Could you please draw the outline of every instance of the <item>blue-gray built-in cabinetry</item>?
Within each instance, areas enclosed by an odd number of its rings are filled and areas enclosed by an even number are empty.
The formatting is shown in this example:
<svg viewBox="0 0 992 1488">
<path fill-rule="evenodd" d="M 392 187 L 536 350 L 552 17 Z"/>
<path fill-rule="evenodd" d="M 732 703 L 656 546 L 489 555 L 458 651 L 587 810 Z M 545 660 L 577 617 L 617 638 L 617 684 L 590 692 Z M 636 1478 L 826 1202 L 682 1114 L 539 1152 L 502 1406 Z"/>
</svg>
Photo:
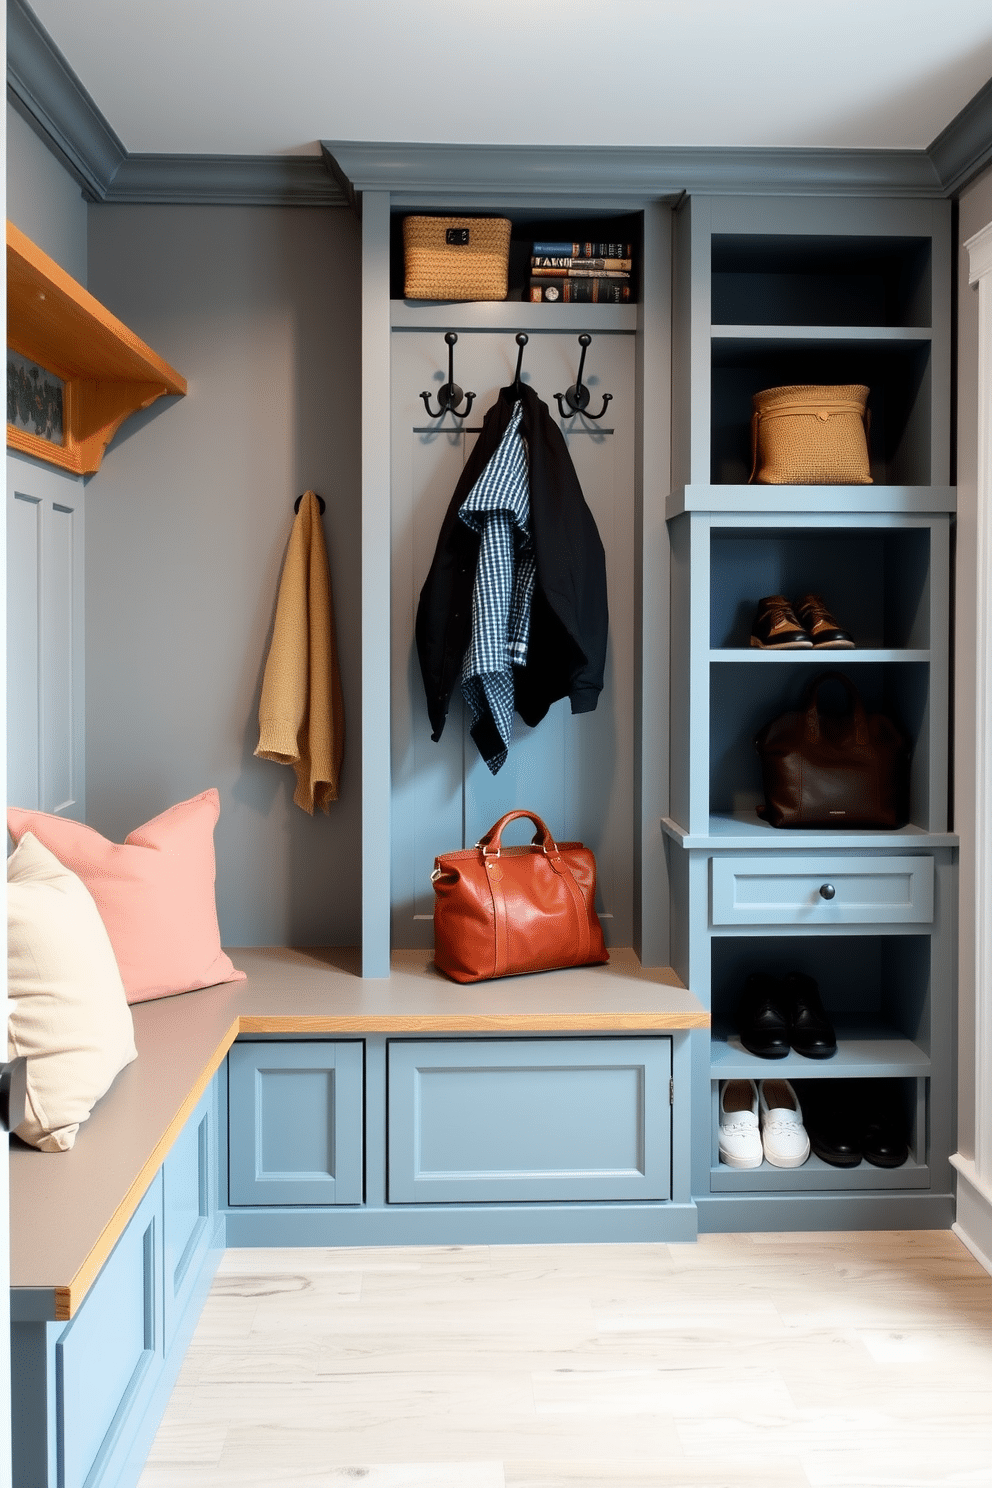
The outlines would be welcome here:
<svg viewBox="0 0 992 1488">
<path fill-rule="evenodd" d="M 673 1132 L 674 1149 L 691 1148 L 691 1193 L 702 1229 L 947 1225 L 952 1221 L 953 1042 L 956 839 L 948 829 L 949 542 L 956 495 L 951 484 L 951 207 L 945 200 L 690 194 L 677 203 L 624 196 L 623 183 L 597 197 L 514 193 L 391 182 L 355 148 L 340 164 L 363 192 L 366 531 L 390 550 L 392 692 L 387 704 L 366 635 L 365 971 L 383 975 L 390 946 L 430 944 L 430 896 L 424 869 L 439 849 L 470 843 L 506 808 L 538 808 L 558 831 L 595 847 L 603 876 L 598 906 L 610 944 L 632 943 L 645 965 L 669 964 L 712 1013 L 712 1032 L 692 1032 L 690 1124 Z M 578 333 L 589 332 L 593 401 L 614 394 L 604 421 L 560 419 L 603 537 L 610 567 L 611 645 L 605 694 L 593 719 L 560 715 L 520 735 L 495 783 L 480 764 L 454 710 L 440 746 L 429 740 L 412 637 L 417 596 L 454 480 L 495 389 L 512 377 L 518 332 L 529 334 L 522 369 L 548 403 L 574 379 Z M 854 682 L 868 707 L 895 715 L 912 736 L 911 822 L 897 831 L 779 831 L 762 822 L 757 731 L 796 705 L 810 679 L 834 668 Z M 636 302 L 629 305 L 418 304 L 402 300 L 401 217 L 421 210 L 503 213 L 513 219 L 515 252 L 524 251 L 532 224 L 565 239 L 598 235 L 635 244 Z M 799 1170 L 734 1171 L 718 1163 L 718 1081 L 773 1074 L 801 1080 L 888 1079 L 884 1093 L 909 1124 L 912 1152 L 903 1166 L 840 1168 L 813 1157 Z M 870 388 L 872 485 L 775 486 L 750 483 L 752 394 L 771 386 L 862 382 Z M 739 1044 L 739 1002 L 749 972 L 812 974 L 841 1040 L 832 1060 L 755 1060 Z M 853 651 L 762 652 L 749 647 L 752 614 L 763 595 L 819 593 L 857 640 Z M 426 419 L 420 397 L 447 376 L 445 332 L 456 331 L 456 381 L 478 394 L 471 418 Z M 381 568 L 367 567 L 365 627 L 385 629 L 387 589 Z M 389 440 L 378 392 L 393 389 Z M 842 1102 L 844 1085 L 820 1087 Z"/>
<path fill-rule="evenodd" d="M 693 1080 L 693 1188 L 701 1229 L 947 1225 L 952 1217 L 955 838 L 948 831 L 949 532 L 955 497 L 950 482 L 950 213 L 948 203 L 849 200 L 693 198 L 675 218 L 673 482 L 667 508 L 672 549 L 672 770 L 667 832 L 673 910 L 672 964 L 712 1011 L 711 1038 L 697 1040 Z M 810 679 L 834 669 L 853 681 L 869 710 L 889 712 L 910 732 L 913 746 L 909 824 L 895 831 L 774 829 L 758 816 L 763 784 L 753 738 L 766 722 L 798 706 Z M 802 1168 L 737 1171 L 719 1164 L 717 1138 L 719 1080 L 771 1075 L 803 1080 L 887 1079 L 889 1099 L 910 1123 L 910 1157 L 898 1168 L 834 1167 L 813 1156 Z M 858 383 L 869 386 L 871 486 L 751 485 L 751 396 L 769 386 Z M 839 1038 L 833 1059 L 756 1059 L 740 1043 L 740 1003 L 748 974 L 795 972 L 814 976 Z M 750 648 L 751 621 L 761 597 L 780 593 L 795 600 L 817 592 L 855 639 L 855 649 L 774 651 Z M 849 1103 L 858 1088 L 830 1083 L 826 1099 Z"/>
</svg>

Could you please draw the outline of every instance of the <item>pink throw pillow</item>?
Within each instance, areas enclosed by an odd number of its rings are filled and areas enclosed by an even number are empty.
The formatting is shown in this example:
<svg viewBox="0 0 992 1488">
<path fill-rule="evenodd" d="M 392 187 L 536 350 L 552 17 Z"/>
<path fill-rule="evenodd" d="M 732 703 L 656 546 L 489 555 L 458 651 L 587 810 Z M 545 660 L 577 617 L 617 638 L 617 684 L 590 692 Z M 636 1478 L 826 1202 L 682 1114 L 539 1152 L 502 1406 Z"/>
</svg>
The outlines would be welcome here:
<svg viewBox="0 0 992 1488">
<path fill-rule="evenodd" d="M 215 861 L 213 832 L 220 810 L 218 790 L 213 789 L 171 808 L 128 835 L 123 846 L 109 841 L 93 829 L 60 816 L 9 807 L 6 824 L 16 844 L 29 831 L 83 882 L 98 907 L 112 945 L 129 1004 L 245 978 L 221 949 L 215 897 Z"/>
</svg>

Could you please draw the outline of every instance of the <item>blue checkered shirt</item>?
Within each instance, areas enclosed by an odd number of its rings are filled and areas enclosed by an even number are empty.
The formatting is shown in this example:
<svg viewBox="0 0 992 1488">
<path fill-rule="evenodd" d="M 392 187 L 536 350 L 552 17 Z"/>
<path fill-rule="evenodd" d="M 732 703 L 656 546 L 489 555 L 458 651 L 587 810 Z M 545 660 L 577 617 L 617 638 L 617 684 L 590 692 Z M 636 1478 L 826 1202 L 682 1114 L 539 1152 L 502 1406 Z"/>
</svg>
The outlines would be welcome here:
<svg viewBox="0 0 992 1488">
<path fill-rule="evenodd" d="M 504 765 L 511 737 L 514 706 L 513 666 L 526 664 L 532 599 L 536 575 L 536 559 L 530 528 L 529 480 L 526 443 L 520 429 L 524 405 L 518 400 L 500 444 L 459 509 L 459 518 L 481 536 L 474 587 L 471 640 L 463 662 L 461 689 L 476 724 L 489 714 L 502 742 L 503 748 L 485 761 L 494 775 Z"/>
</svg>

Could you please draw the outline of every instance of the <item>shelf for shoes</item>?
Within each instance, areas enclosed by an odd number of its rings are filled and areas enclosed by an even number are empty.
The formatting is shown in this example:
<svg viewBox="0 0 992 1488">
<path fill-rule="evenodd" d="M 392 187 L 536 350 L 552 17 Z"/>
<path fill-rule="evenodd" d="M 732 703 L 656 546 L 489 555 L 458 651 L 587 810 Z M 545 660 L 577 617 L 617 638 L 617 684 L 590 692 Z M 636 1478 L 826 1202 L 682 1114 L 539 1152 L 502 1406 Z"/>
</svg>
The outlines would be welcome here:
<svg viewBox="0 0 992 1488">
<path fill-rule="evenodd" d="M 779 1191 L 792 1192 L 842 1190 L 884 1190 L 927 1189 L 930 1185 L 930 1171 L 928 1165 L 916 1163 L 911 1156 L 901 1167 L 888 1169 L 878 1168 L 864 1161 L 852 1168 L 837 1168 L 812 1155 L 802 1167 L 795 1169 L 779 1169 L 764 1161 L 759 1168 L 740 1171 L 718 1163 L 710 1172 L 710 1192 L 757 1193 Z"/>
<path fill-rule="evenodd" d="M 767 527 L 714 526 L 710 533 L 710 651 L 743 650 L 769 654 L 750 646 L 751 627 L 761 598 L 782 593 L 796 604 L 808 593 L 820 594 L 839 624 L 854 637 L 855 649 L 812 653 L 830 660 L 851 659 L 865 652 L 928 651 L 932 643 L 929 603 L 932 533 L 928 524 L 906 526 L 862 525 L 843 528 L 803 525 Z M 790 651 L 770 653 L 787 658 L 810 653 Z"/>
<path fill-rule="evenodd" d="M 827 1079 L 874 1076 L 921 1078 L 930 1073 L 931 943 L 929 934 L 883 934 L 873 927 L 870 934 L 860 935 L 845 926 L 842 933 L 736 935 L 713 938 L 711 949 L 712 1024 L 711 1061 L 713 1079 L 752 1078 Z M 834 1026 L 838 1041 L 838 1053 L 826 1060 L 809 1059 L 792 1051 L 783 1059 L 765 1060 L 744 1050 L 740 1040 L 742 1003 L 748 978 L 754 974 L 779 978 L 795 972 L 814 978 L 825 1012 Z"/>
<path fill-rule="evenodd" d="M 730 662 L 740 664 L 767 664 L 771 663 L 807 665 L 814 664 L 827 669 L 836 663 L 850 664 L 871 662 L 898 663 L 917 662 L 930 664 L 931 651 L 920 649 L 834 649 L 814 648 L 785 651 L 770 649 L 727 648 L 710 650 L 709 659 L 712 664 L 718 665 Z"/>
<path fill-rule="evenodd" d="M 711 1117 L 710 1192 L 749 1192 L 849 1190 L 900 1190 L 929 1188 L 931 1177 L 927 1157 L 929 1080 L 922 1075 L 897 1077 L 884 1085 L 896 1110 L 902 1110 L 909 1151 L 905 1162 L 893 1168 L 879 1167 L 863 1159 L 852 1167 L 838 1167 L 812 1153 L 802 1166 L 792 1169 L 779 1169 L 765 1160 L 758 1168 L 736 1169 L 719 1161 L 719 1079 L 714 1072 L 711 1088 Z M 805 1078 L 794 1072 L 792 1079 L 801 1111 L 807 1096 Z M 845 1083 L 837 1088 L 838 1114 L 845 1116 L 844 1103 L 851 1100 L 851 1090 Z M 780 1072 L 786 1061 L 764 1061 Z M 884 1087 L 872 1080 L 876 1092 Z"/>
<path fill-rule="evenodd" d="M 912 1041 L 874 1019 L 848 1015 L 834 1020 L 838 1046 L 836 1054 L 827 1059 L 810 1059 L 791 1050 L 786 1057 L 774 1060 L 761 1058 L 747 1051 L 736 1033 L 711 1041 L 711 1073 L 715 1079 L 744 1078 L 829 1079 L 859 1077 L 921 1077 L 930 1073 L 930 1060 L 926 1053 Z"/>
</svg>

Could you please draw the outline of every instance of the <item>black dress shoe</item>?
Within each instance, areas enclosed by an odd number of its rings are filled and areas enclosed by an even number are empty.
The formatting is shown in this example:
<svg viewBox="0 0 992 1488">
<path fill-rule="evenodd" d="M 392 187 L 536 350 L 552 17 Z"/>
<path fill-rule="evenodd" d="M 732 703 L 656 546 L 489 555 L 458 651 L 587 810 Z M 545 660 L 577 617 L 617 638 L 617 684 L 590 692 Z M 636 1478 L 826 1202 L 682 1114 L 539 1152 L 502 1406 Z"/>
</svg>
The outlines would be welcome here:
<svg viewBox="0 0 992 1488">
<path fill-rule="evenodd" d="M 869 1163 L 882 1168 L 892 1168 L 900 1166 L 907 1160 L 909 1153 L 907 1122 L 898 1102 L 899 1091 L 891 1089 L 891 1082 L 868 1082 L 862 1096 L 862 1142 L 864 1157 Z"/>
<path fill-rule="evenodd" d="M 860 1164 L 864 1155 L 862 1141 L 863 1120 L 856 1081 L 837 1080 L 817 1081 L 797 1082 L 794 1087 L 801 1102 L 804 1122 L 813 1153 L 829 1165 L 840 1168 L 852 1168 Z"/>
<path fill-rule="evenodd" d="M 752 973 L 747 979 L 740 1009 L 739 1020 L 741 1042 L 747 1051 L 761 1058 L 775 1059 L 787 1057 L 790 1047 L 789 1021 L 783 1003 L 781 983 L 777 979 L 762 973 Z"/>
<path fill-rule="evenodd" d="M 806 1057 L 817 1059 L 829 1058 L 836 1053 L 837 1045 L 835 1031 L 823 1008 L 815 980 L 803 974 L 792 973 L 786 976 L 782 985 L 783 1002 L 789 1019 L 789 1039 L 793 1050 Z"/>
</svg>

